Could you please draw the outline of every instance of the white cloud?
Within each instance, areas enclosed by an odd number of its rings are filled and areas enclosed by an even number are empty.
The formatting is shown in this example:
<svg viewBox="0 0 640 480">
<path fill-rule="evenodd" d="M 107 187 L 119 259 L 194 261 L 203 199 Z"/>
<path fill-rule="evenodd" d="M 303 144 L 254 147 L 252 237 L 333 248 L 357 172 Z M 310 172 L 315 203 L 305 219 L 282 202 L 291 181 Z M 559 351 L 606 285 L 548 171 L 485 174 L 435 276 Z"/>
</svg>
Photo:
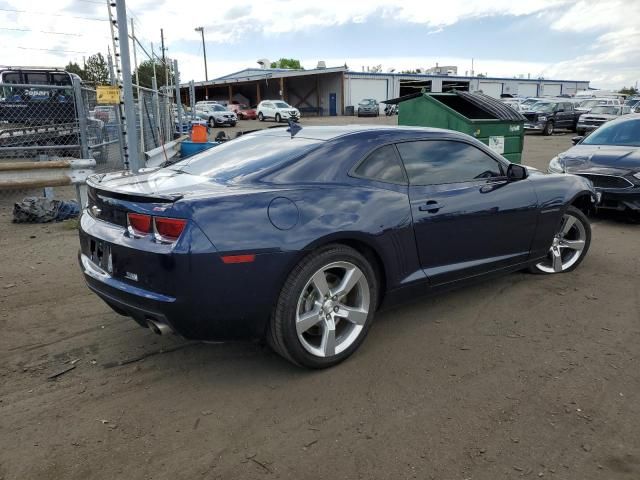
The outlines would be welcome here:
<svg viewBox="0 0 640 480">
<path fill-rule="evenodd" d="M 510 76 L 529 73 L 536 76 L 590 79 L 595 86 L 618 87 L 635 83 L 640 76 L 640 31 L 636 21 L 640 16 L 640 0 L 585 0 L 574 2 L 566 0 L 448 0 L 444 6 L 441 0 L 329 0 L 314 3 L 298 0 L 249 0 L 214 4 L 191 0 L 128 0 L 128 6 L 135 19 L 137 34 L 147 46 L 152 39 L 159 51 L 159 28 L 164 26 L 170 55 L 179 59 L 184 80 L 203 77 L 202 55 L 194 28 L 202 24 L 207 32 L 210 78 L 251 66 L 268 50 L 269 38 L 278 34 L 365 22 L 377 19 L 425 25 L 432 34 L 465 19 L 494 16 L 534 14 L 546 20 L 553 30 L 593 34 L 593 44 L 579 56 L 553 64 L 536 62 L 500 60 L 500 45 L 477 64 L 475 70 L 497 76 Z M 31 13 L 0 11 L 0 44 L 4 46 L 0 61 L 4 64 L 50 64 L 63 66 L 68 60 L 82 62 L 82 56 L 105 50 L 110 43 L 108 22 L 70 17 L 94 17 L 106 19 L 106 4 L 75 0 L 30 0 L 0 0 L 1 9 L 27 10 Z M 470 69 L 469 59 L 447 58 L 444 50 L 439 57 L 409 58 L 380 58 L 373 52 L 365 58 L 352 58 L 345 47 L 344 57 L 331 58 L 319 52 L 317 58 L 303 59 L 307 67 L 314 67 L 317 60 L 326 60 L 328 65 L 347 63 L 358 71 L 361 65 L 381 64 L 398 69 L 429 66 L 436 62 L 458 64 L 460 73 Z M 215 59 L 215 48 L 231 48 L 239 38 L 255 40 L 256 52 L 254 57 L 221 62 Z M 195 46 L 190 52 L 178 49 L 179 43 L 186 41 Z M 40 31 L 71 33 L 78 36 L 52 35 Z M 31 29 L 27 32 L 2 29 L 2 27 Z M 146 58 L 140 51 L 139 60 Z"/>
</svg>

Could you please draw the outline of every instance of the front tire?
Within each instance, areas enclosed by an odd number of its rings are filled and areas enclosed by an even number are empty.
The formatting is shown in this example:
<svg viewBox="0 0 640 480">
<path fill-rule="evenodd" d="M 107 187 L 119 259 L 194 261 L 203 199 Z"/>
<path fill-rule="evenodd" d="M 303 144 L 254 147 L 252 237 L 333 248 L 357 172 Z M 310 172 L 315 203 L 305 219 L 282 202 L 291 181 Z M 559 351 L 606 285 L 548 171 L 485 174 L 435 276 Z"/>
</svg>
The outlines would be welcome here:
<svg viewBox="0 0 640 480">
<path fill-rule="evenodd" d="M 278 113 L 276 113 L 275 117 L 275 121 L 276 123 L 280 123 L 281 121 L 281 115 Z"/>
<path fill-rule="evenodd" d="M 259 111 L 258 116 L 258 120 L 262 122 L 264 121 L 264 117 L 261 111 L 260 113 Z"/>
<path fill-rule="evenodd" d="M 554 236 L 548 255 L 543 261 L 531 266 L 529 270 L 533 273 L 546 274 L 565 273 L 573 270 L 578 267 L 583 260 L 589 250 L 591 238 L 591 232 L 590 223 L 586 215 L 580 210 L 573 206 L 569 206 L 564 214 L 562 218 L 557 232 Z"/>
<path fill-rule="evenodd" d="M 372 324 L 378 300 L 378 282 L 375 272 L 367 259 L 357 251 L 345 245 L 333 244 L 322 248 L 305 257 L 291 272 L 282 289 L 272 316 L 267 334 L 267 341 L 277 353 L 297 365 L 316 369 L 334 366 L 349 357 L 363 342 Z"/>
<path fill-rule="evenodd" d="M 553 121 L 548 121 L 545 126 L 542 133 L 544 134 L 542 135 L 548 136 L 552 135 L 554 131 L 554 125 Z"/>
</svg>

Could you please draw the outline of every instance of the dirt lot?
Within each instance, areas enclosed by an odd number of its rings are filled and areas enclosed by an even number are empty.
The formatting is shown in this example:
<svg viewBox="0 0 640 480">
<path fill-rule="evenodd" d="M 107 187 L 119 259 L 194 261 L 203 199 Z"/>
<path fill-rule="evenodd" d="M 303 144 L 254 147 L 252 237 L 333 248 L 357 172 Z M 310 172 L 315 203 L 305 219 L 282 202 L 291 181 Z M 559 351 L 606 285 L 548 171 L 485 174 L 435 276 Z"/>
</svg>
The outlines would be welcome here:
<svg viewBox="0 0 640 480">
<path fill-rule="evenodd" d="M 333 370 L 313 372 L 296 369 L 265 348 L 254 344 L 200 344 L 157 336 L 112 312 L 85 287 L 76 261 L 77 239 L 73 224 L 11 225 L 7 202 L 0 206 L 0 377 L 0 477 L 4 479 L 236 479 L 288 478 L 367 479 L 511 479 L 518 478 L 597 479 L 640 479 L 640 321 L 640 227 L 601 217 L 594 219 L 591 252 L 577 272 L 548 278 L 521 273 L 381 313 L 363 347 L 349 360 Z M 524 163 L 542 168 L 554 154 L 570 146 L 570 134 L 550 137 L 527 136 Z M 75 367 L 53 379 L 49 377 Z"/>
</svg>

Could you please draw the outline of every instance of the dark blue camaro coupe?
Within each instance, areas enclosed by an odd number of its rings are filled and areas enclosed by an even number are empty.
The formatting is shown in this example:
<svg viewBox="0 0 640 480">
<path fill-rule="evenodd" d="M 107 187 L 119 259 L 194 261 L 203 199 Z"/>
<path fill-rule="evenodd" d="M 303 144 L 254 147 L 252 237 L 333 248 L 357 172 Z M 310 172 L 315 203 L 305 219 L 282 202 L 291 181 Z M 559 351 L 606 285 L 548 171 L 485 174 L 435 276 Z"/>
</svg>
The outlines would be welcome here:
<svg viewBox="0 0 640 480">
<path fill-rule="evenodd" d="M 207 340 L 265 339 L 278 353 L 297 364 L 316 369 L 341 362 L 358 348 L 370 327 L 378 307 L 494 274 L 526 269 L 549 275 L 575 269 L 588 251 L 591 235 L 585 212 L 594 205 L 595 195 L 591 182 L 578 176 L 545 174 L 510 163 L 469 136 L 446 130 L 400 127 L 306 127 L 294 133 L 284 127 L 248 134 L 166 168 L 143 174 L 116 173 L 91 177 L 88 203 L 81 219 L 79 258 L 88 286 L 116 311 L 159 333 L 174 332 L 187 338 Z"/>
</svg>

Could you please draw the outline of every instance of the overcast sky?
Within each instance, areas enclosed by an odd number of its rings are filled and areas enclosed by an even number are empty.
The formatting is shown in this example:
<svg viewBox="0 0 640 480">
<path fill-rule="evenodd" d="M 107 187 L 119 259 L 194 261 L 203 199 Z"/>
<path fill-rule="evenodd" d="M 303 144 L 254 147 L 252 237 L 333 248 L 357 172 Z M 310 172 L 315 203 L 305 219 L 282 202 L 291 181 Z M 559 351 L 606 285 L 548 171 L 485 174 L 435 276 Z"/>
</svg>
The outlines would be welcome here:
<svg viewBox="0 0 640 480">
<path fill-rule="evenodd" d="M 590 80 L 595 87 L 612 88 L 633 85 L 640 80 L 640 0 L 347 0 L 242 0 L 235 2 L 177 0 L 127 0 L 127 6 L 134 21 L 136 34 L 150 53 L 151 41 L 159 52 L 160 28 L 164 28 L 168 55 L 179 60 L 183 80 L 204 80 L 201 40 L 194 27 L 204 26 L 210 79 L 249 67 L 256 67 L 258 58 L 294 57 L 302 60 L 304 68 L 314 68 L 320 59 L 330 66 L 346 65 L 359 72 L 363 67 L 382 64 L 383 70 L 431 67 L 437 63 L 458 66 L 459 75 L 471 70 L 471 57 L 475 59 L 474 72 L 507 77 L 519 75 L 572 80 Z M 98 51 L 105 53 L 110 42 L 106 0 L 0 0 L 0 65 L 64 65 L 70 60 L 82 62 L 82 58 Z M 147 56 L 139 50 L 139 62 Z"/>
</svg>

